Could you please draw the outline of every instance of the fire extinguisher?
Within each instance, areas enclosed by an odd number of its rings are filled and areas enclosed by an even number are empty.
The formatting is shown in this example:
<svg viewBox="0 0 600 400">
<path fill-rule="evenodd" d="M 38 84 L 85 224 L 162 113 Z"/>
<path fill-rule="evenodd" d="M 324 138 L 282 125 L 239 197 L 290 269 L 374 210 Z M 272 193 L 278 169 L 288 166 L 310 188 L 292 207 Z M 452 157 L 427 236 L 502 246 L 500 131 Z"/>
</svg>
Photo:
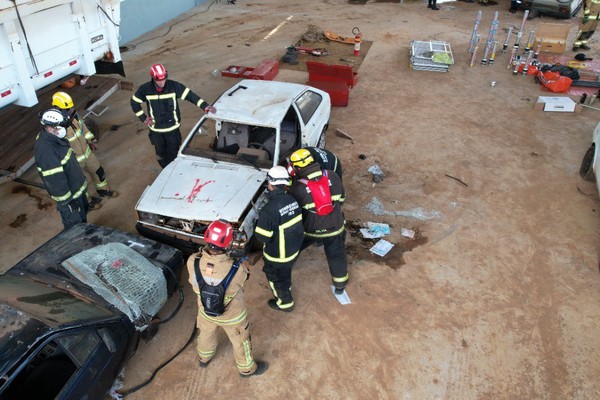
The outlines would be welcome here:
<svg viewBox="0 0 600 400">
<path fill-rule="evenodd" d="M 362 39 L 362 34 L 357 26 L 352 29 L 352 33 L 354 34 L 354 56 L 359 56 L 360 51 L 360 47 Z"/>
</svg>

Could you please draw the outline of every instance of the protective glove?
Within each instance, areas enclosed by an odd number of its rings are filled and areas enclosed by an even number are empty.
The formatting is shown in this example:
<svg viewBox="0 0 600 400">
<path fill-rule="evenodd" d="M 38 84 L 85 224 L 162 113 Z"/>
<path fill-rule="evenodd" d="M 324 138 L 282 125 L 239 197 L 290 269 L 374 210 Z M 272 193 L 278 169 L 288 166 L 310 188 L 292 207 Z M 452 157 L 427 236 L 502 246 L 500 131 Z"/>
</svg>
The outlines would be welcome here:
<svg viewBox="0 0 600 400">
<path fill-rule="evenodd" d="M 145 120 L 142 122 L 148 126 L 153 126 L 154 124 L 154 119 L 149 116 L 147 116 Z"/>
<path fill-rule="evenodd" d="M 80 211 L 80 203 L 76 200 L 71 200 L 67 205 L 72 213 L 79 213 Z"/>
<path fill-rule="evenodd" d="M 212 106 L 208 106 L 204 108 L 204 111 L 207 113 L 211 112 L 212 113 L 216 113 L 217 111 L 218 110 L 214 107 Z"/>
</svg>

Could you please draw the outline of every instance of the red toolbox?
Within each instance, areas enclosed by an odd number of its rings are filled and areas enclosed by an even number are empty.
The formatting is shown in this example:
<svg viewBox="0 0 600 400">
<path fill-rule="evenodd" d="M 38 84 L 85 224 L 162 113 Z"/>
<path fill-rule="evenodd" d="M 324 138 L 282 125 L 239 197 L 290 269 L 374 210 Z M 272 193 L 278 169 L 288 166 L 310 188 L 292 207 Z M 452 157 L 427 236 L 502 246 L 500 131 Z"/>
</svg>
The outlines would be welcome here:
<svg viewBox="0 0 600 400">
<path fill-rule="evenodd" d="M 351 88 L 357 84 L 358 78 L 358 73 L 352 71 L 352 67 L 344 65 L 330 65 L 322 63 L 310 61 L 306 61 L 306 65 L 309 76 L 309 81 L 344 81 Z"/>
<path fill-rule="evenodd" d="M 279 71 L 279 61 L 277 60 L 268 59 L 262 61 L 252 72 L 250 76 L 252 79 L 265 80 L 273 80 Z"/>
<path fill-rule="evenodd" d="M 308 85 L 324 91 L 328 93 L 330 97 L 331 101 L 331 105 L 335 107 L 347 107 L 349 100 L 349 88 L 347 84 L 343 81 L 313 81 L 309 80 L 306 84 Z"/>
<path fill-rule="evenodd" d="M 221 72 L 221 76 L 240 78 L 244 78 L 262 80 L 273 80 L 279 71 L 279 60 L 263 60 L 256 68 L 241 66 L 231 65 Z"/>
<path fill-rule="evenodd" d="M 250 76 L 254 68 L 242 66 L 229 65 L 225 70 L 221 71 L 221 76 L 240 78 L 250 78 Z"/>
</svg>

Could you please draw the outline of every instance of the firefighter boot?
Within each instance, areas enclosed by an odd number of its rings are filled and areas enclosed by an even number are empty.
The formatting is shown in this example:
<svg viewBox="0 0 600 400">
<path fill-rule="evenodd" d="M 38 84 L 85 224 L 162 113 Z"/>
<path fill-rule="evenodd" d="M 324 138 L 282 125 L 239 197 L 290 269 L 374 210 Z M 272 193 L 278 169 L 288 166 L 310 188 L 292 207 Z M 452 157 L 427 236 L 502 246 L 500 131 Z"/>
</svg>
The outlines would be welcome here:
<svg viewBox="0 0 600 400">
<path fill-rule="evenodd" d="M 92 197 L 90 201 L 88 203 L 88 210 L 91 211 L 97 210 L 101 208 L 102 205 L 100 204 L 102 200 L 101 198 L 93 197 Z"/>
<path fill-rule="evenodd" d="M 119 196 L 119 192 L 112 190 L 104 190 L 98 189 L 97 191 L 100 196 L 103 197 L 109 197 L 114 198 Z"/>
<path fill-rule="evenodd" d="M 285 312 L 289 312 L 293 311 L 294 306 L 293 301 L 290 303 L 284 303 L 280 305 L 277 304 L 277 299 L 270 299 L 269 301 L 268 299 L 268 304 L 272 309 Z"/>
<path fill-rule="evenodd" d="M 240 373 L 241 376 L 245 378 L 252 376 L 259 375 L 263 374 L 268 368 L 268 363 L 261 361 L 256 360 L 258 361 L 255 361 L 257 366 L 256 370 L 254 372 L 250 374 L 242 374 Z"/>
</svg>

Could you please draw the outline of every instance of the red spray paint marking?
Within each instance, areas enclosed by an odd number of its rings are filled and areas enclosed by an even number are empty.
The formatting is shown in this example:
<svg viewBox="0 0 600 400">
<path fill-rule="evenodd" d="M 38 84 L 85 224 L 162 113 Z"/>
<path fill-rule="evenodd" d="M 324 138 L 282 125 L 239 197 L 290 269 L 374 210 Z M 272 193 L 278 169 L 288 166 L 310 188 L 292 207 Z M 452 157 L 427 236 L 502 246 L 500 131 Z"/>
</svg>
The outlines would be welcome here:
<svg viewBox="0 0 600 400">
<path fill-rule="evenodd" d="M 201 184 L 199 179 L 196 179 L 196 182 L 190 194 L 187 198 L 187 200 L 188 204 L 193 202 L 195 198 L 204 186 L 210 183 L 214 183 L 216 181 L 211 180 L 206 182 L 203 184 Z"/>
<path fill-rule="evenodd" d="M 124 264 L 124 262 L 122 260 L 118 259 L 111 264 L 113 268 L 119 268 L 123 266 Z"/>
</svg>

